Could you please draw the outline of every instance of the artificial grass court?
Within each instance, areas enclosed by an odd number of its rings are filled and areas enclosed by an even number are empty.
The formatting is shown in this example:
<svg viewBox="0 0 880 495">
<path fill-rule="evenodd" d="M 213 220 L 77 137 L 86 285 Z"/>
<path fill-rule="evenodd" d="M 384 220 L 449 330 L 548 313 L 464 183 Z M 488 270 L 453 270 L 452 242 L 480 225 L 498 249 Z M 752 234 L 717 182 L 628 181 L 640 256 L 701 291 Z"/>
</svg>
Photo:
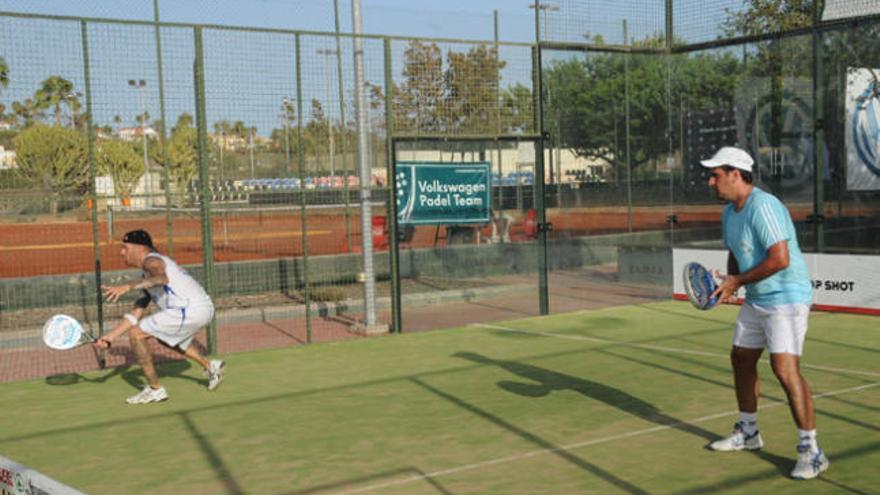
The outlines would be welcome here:
<svg viewBox="0 0 880 495">
<path fill-rule="evenodd" d="M 0 385 L 0 453 L 90 494 L 289 494 L 356 493 L 392 494 L 767 493 L 878 493 L 880 476 L 880 326 L 876 317 L 812 313 L 803 370 L 815 394 L 819 439 L 831 459 L 831 469 L 814 481 L 793 481 L 787 476 L 794 463 L 796 435 L 782 392 L 765 361 L 760 367 L 763 383 L 759 423 L 766 445 L 760 453 L 716 453 L 703 449 L 708 442 L 728 433 L 737 417 L 728 354 L 736 307 L 726 306 L 703 313 L 682 302 L 663 302 L 405 335 L 229 355 L 226 382 L 215 392 L 206 392 L 200 371 L 182 362 L 160 366 L 160 374 L 171 398 L 166 403 L 135 406 L 122 403 L 143 382 L 139 369 L 115 370 Z"/>
</svg>

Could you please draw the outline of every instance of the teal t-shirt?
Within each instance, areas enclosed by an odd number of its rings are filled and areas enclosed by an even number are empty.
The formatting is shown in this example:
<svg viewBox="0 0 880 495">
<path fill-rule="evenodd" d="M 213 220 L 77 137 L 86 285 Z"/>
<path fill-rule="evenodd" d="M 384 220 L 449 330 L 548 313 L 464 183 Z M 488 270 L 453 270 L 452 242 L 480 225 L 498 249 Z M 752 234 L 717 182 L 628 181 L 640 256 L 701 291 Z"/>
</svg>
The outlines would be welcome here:
<svg viewBox="0 0 880 495">
<path fill-rule="evenodd" d="M 757 282 L 746 285 L 746 302 L 767 306 L 801 303 L 808 304 L 812 303 L 812 283 L 797 238 L 793 222 L 787 208 L 775 196 L 755 187 L 741 211 L 737 212 L 733 204 L 728 204 L 723 211 L 722 220 L 724 246 L 729 249 L 737 261 L 740 273 L 750 270 L 766 259 L 768 250 L 772 246 L 783 240 L 787 241 L 789 253 L 789 266 L 767 278 Z"/>
</svg>

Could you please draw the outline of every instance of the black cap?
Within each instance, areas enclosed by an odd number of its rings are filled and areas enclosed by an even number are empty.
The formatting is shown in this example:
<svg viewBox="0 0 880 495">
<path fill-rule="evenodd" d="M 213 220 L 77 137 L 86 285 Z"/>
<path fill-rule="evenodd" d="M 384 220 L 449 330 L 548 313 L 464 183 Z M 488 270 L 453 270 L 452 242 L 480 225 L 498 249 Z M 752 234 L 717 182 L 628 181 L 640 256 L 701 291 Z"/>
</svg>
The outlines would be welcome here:
<svg viewBox="0 0 880 495">
<path fill-rule="evenodd" d="M 146 246 L 153 250 L 155 250 L 150 234 L 144 230 L 139 229 L 137 230 L 129 231 L 122 237 L 122 242 L 132 244 L 137 244 Z"/>
</svg>

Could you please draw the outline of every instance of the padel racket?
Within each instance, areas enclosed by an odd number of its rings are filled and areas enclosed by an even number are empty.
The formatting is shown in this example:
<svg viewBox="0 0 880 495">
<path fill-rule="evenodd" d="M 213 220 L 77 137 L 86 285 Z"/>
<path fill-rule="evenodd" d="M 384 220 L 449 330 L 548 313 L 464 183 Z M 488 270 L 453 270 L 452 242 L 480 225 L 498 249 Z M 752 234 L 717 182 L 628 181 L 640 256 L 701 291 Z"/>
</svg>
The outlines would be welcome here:
<svg viewBox="0 0 880 495">
<path fill-rule="evenodd" d="M 685 265 L 683 273 L 683 280 L 685 289 L 689 300 L 697 309 L 706 310 L 713 308 L 718 302 L 718 298 L 712 296 L 713 292 L 717 289 L 718 285 L 711 273 L 702 265 L 696 262 L 690 262 Z"/>
<path fill-rule="evenodd" d="M 58 314 L 48 319 L 43 328 L 43 341 L 50 348 L 58 350 L 68 350 L 88 342 L 96 342 L 95 337 L 82 326 L 75 318 L 62 314 Z"/>
</svg>

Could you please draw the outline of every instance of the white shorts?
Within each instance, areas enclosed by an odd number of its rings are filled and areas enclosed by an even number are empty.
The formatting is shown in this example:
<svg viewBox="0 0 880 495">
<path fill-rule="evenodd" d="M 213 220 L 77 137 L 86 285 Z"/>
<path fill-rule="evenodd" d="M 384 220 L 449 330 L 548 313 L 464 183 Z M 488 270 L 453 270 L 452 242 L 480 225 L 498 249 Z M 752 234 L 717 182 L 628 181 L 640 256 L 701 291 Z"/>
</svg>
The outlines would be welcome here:
<svg viewBox="0 0 880 495">
<path fill-rule="evenodd" d="M 733 345 L 744 348 L 753 349 L 762 349 L 766 347 L 772 354 L 786 353 L 801 356 L 805 337 L 807 332 L 810 307 L 806 304 L 789 304 L 774 306 L 762 306 L 749 303 L 743 303 L 736 321 L 733 338 Z"/>
<path fill-rule="evenodd" d="M 178 347 L 182 350 L 187 350 L 195 334 L 203 327 L 210 323 L 213 317 L 214 309 L 211 305 L 178 309 L 170 309 L 154 313 L 140 321 L 139 326 L 144 332 L 162 341 L 172 347 Z"/>
</svg>

